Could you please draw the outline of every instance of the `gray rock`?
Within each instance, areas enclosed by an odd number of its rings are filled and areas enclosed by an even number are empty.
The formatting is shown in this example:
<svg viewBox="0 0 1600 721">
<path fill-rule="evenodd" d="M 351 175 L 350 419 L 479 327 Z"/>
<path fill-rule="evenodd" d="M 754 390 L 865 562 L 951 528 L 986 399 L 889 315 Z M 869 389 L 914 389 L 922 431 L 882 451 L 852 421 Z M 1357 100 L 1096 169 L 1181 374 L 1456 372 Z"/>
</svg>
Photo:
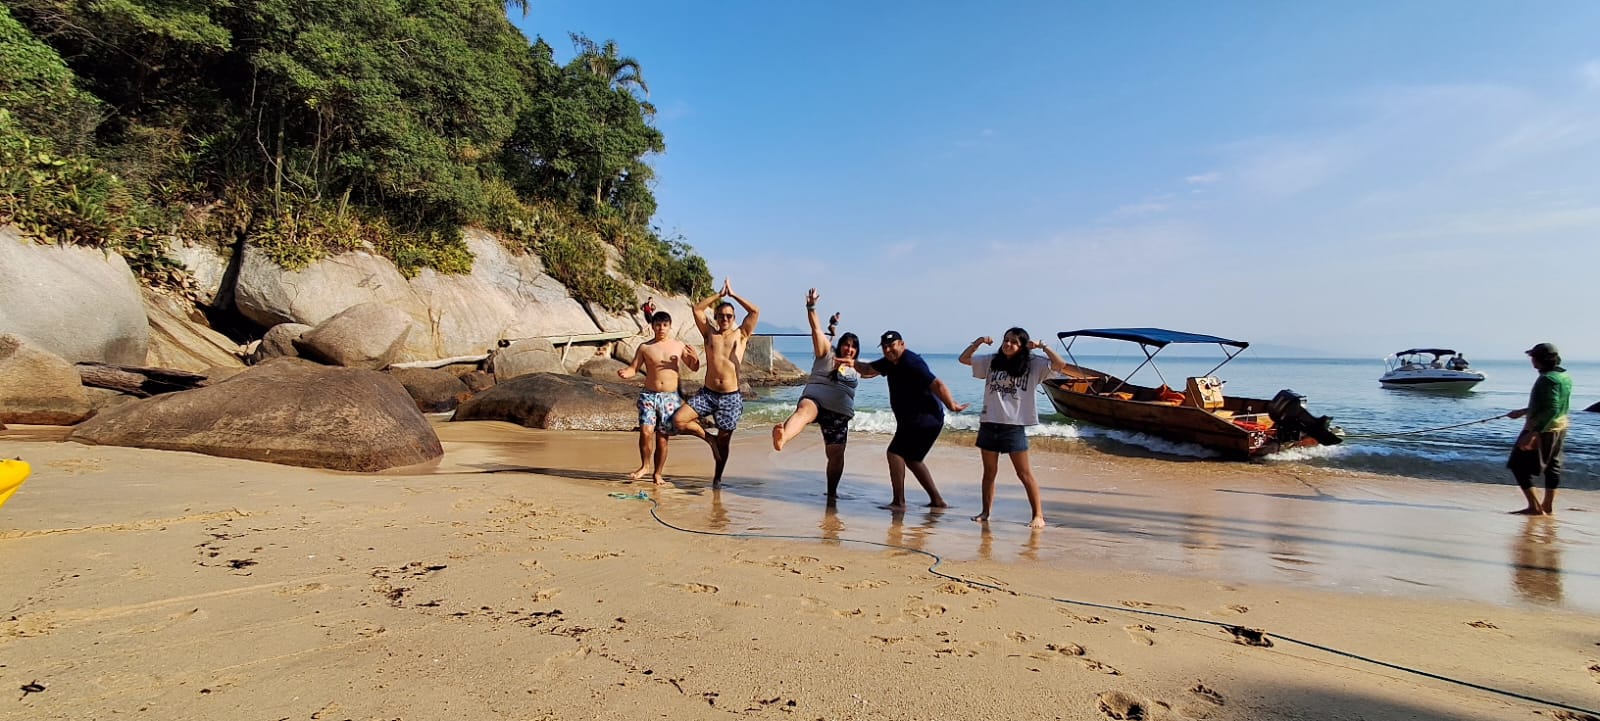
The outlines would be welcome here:
<svg viewBox="0 0 1600 721">
<path fill-rule="evenodd" d="M 411 330 L 411 320 L 400 310 L 382 303 L 368 302 L 349 307 L 293 340 L 295 347 L 302 356 L 340 366 L 378 370 L 388 366 L 397 356 Z"/>
<path fill-rule="evenodd" d="M 204 317 L 189 301 L 177 299 L 145 288 L 142 292 L 150 329 L 150 341 L 145 362 L 141 365 L 199 372 L 211 367 L 243 367 L 238 345 L 206 324 Z"/>
<path fill-rule="evenodd" d="M 115 390 L 91 387 L 84 387 L 91 407 L 91 414 L 96 415 L 105 410 L 118 405 L 135 400 L 133 396 L 127 395 Z"/>
<path fill-rule="evenodd" d="M 608 356 L 597 356 L 583 363 L 577 370 L 576 375 L 599 380 L 620 381 L 616 372 L 628 366 Z M 630 385 L 635 385 L 642 383 L 643 375 L 639 373 Z"/>
<path fill-rule="evenodd" d="M 548 340 L 540 338 L 532 338 L 512 343 L 508 347 L 496 349 L 491 358 L 491 368 L 497 382 L 504 382 L 512 378 L 533 373 L 549 372 L 554 373 L 565 373 L 566 369 L 561 359 L 561 355 Z"/>
<path fill-rule="evenodd" d="M 492 387 L 496 384 L 496 380 L 493 374 L 481 370 L 479 371 L 473 371 L 460 376 L 460 379 L 473 394 L 480 393 Z"/>
<path fill-rule="evenodd" d="M 149 332 L 138 282 L 124 260 L 117 254 L 93 248 L 36 244 L 20 236 L 12 226 L 0 226 L 0 269 L 5 269 L 0 284 L 0 329 L 29 340 L 34 345 L 67 361 L 136 365 L 145 363 Z"/>
<path fill-rule="evenodd" d="M 81 422 L 93 413 L 89 399 L 74 365 L 14 334 L 0 334 L 0 423 L 55 425 L 70 425 Z"/>
<path fill-rule="evenodd" d="M 294 343 L 307 331 L 313 327 L 302 323 L 281 323 L 268 329 L 255 348 L 247 357 L 249 363 L 254 365 L 276 357 L 299 357 L 299 352 Z"/>
<path fill-rule="evenodd" d="M 214 386 L 156 396 L 115 406 L 75 429 L 68 439 L 85 443 L 183 451 L 300 466 L 367 472 L 437 460 L 444 452 L 437 436 L 397 379 L 375 371 L 321 366 L 302 359 L 278 358 L 252 368 Z"/>
<path fill-rule="evenodd" d="M 216 305 L 218 295 L 225 277 L 229 260 L 226 254 L 212 246 L 202 243 L 192 243 L 181 239 L 173 238 L 167 245 L 167 256 L 183 264 L 195 281 L 195 289 L 200 293 L 199 302 L 208 305 Z"/>
<path fill-rule="evenodd" d="M 592 380 L 551 373 L 535 373 L 503 381 L 464 402 L 458 407 L 452 420 L 494 420 L 510 422 L 533 428 L 569 430 L 630 430 L 638 426 L 636 406 L 639 389 L 622 383 Z"/>
<path fill-rule="evenodd" d="M 467 386 L 456 375 L 444 370 L 421 368 L 397 368 L 389 371 L 390 375 L 400 382 L 422 412 L 427 413 L 454 411 L 460 402 L 471 395 Z"/>
</svg>

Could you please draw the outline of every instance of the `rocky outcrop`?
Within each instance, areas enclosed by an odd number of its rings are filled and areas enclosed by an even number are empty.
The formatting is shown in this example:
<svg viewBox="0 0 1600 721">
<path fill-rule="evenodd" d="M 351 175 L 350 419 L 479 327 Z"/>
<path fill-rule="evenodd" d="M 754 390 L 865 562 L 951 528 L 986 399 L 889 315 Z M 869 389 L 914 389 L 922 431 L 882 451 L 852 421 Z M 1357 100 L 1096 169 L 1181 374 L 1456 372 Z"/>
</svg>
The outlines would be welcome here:
<svg viewBox="0 0 1600 721">
<path fill-rule="evenodd" d="M 444 454 L 438 437 L 397 380 L 377 371 L 319 366 L 303 359 L 279 358 L 249 369 L 217 385 L 129 402 L 113 407 L 75 429 L 68 439 L 85 443 L 183 451 L 292 465 L 354 471 L 375 471 L 430 461 Z"/>
<path fill-rule="evenodd" d="M 390 375 L 399 381 L 414 401 L 419 410 L 425 413 L 447 412 L 455 410 L 460 402 L 471 395 L 469 388 L 460 378 L 447 371 L 435 369 L 415 368 L 399 368 L 388 371 Z"/>
<path fill-rule="evenodd" d="M 535 373 L 565 373 L 565 368 L 560 354 L 549 341 L 541 338 L 532 338 L 513 343 L 505 348 L 497 349 L 492 355 L 490 366 L 495 378 L 496 382 L 503 382 L 519 376 Z"/>
<path fill-rule="evenodd" d="M 238 344 L 209 327 L 193 304 L 149 289 L 142 289 L 142 295 L 150 332 L 147 356 L 141 365 L 201 372 L 214 367 L 243 367 Z"/>
<path fill-rule="evenodd" d="M 284 270 L 256 249 L 244 252 L 234 296 L 238 311 L 264 328 L 287 321 L 316 325 L 351 306 L 366 302 L 381 302 L 404 312 L 415 325 L 398 360 L 426 360 L 484 353 L 502 339 L 601 332 L 601 324 L 558 282 L 545 273 L 537 256 L 512 254 L 494 237 L 480 230 L 465 230 L 466 243 L 475 256 L 473 271 L 464 275 L 445 275 L 426 268 L 410 281 L 403 277 L 389 260 L 360 251 L 326 259 L 298 271 Z M 620 314 L 606 324 L 636 329 L 639 324 Z"/>
<path fill-rule="evenodd" d="M 400 311 L 384 303 L 368 302 L 355 305 L 336 314 L 294 340 L 294 345 L 302 356 L 339 366 L 379 370 L 388 366 L 397 356 L 412 328 L 410 320 Z"/>
<path fill-rule="evenodd" d="M 621 383 L 586 379 L 551 373 L 536 373 L 503 381 L 462 403 L 451 420 L 496 420 L 510 422 L 532 428 L 570 430 L 630 430 L 638 426 L 636 406 L 639 388 Z"/>
<path fill-rule="evenodd" d="M 71 425 L 87 419 L 92 413 L 90 400 L 73 365 L 62 358 L 39 347 L 16 335 L 3 333 L 0 337 L 0 423 L 55 425 Z"/>
<path fill-rule="evenodd" d="M 86 247 L 37 244 L 20 236 L 12 226 L 0 226 L 0 330 L 23 337 L 39 348 L 70 362 L 95 362 L 138 365 L 146 361 L 149 332 L 138 282 L 124 260 L 115 253 Z"/>
<path fill-rule="evenodd" d="M 1586 408 L 1586 412 L 1595 412 L 1600 413 L 1600 401 Z"/>
</svg>

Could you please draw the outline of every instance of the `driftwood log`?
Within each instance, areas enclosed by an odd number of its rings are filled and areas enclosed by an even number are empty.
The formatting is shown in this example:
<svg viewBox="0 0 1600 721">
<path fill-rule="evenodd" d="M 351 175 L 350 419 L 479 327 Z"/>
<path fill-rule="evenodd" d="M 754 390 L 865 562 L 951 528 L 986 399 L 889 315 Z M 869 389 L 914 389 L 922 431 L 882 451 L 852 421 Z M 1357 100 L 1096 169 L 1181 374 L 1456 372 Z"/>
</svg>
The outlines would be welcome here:
<svg viewBox="0 0 1600 721">
<path fill-rule="evenodd" d="M 77 363 L 76 368 L 84 386 L 103 388 L 142 398 L 154 395 L 203 387 L 208 384 L 208 376 L 175 369 L 124 366 L 95 363 Z"/>
</svg>

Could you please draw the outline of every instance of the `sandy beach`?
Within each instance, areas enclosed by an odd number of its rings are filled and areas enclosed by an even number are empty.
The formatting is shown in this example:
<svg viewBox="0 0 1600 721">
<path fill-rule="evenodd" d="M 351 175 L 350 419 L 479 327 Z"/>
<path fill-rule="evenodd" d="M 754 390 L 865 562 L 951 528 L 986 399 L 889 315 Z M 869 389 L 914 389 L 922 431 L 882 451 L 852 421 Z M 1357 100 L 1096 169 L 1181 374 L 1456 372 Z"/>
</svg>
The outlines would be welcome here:
<svg viewBox="0 0 1600 721">
<path fill-rule="evenodd" d="M 634 434 L 533 431 L 501 423 L 439 423 L 447 455 L 432 467 L 353 475 L 179 453 L 65 444 L 60 429 L 22 427 L 0 433 L 0 456 L 30 460 L 35 475 L 0 512 L 0 688 L 0 718 L 305 719 L 693 719 L 727 717 L 819 719 L 1582 719 L 1600 704 L 1600 495 L 1566 490 L 1555 519 L 1505 515 L 1519 500 L 1513 487 L 1337 473 L 1290 465 L 1189 462 L 1110 455 L 1067 444 L 1034 446 L 1050 528 L 1030 533 L 1018 483 L 1003 469 L 994 521 L 987 529 L 967 519 L 978 509 L 977 456 L 970 448 L 942 444 L 929 460 L 953 509 L 893 514 L 875 507 L 887 497 L 881 437 L 853 436 L 841 501 L 823 504 L 820 442 L 812 432 L 775 454 L 758 428 L 736 437 L 725 488 L 710 489 L 706 448 L 692 439 L 673 442 L 673 488 L 626 481 L 637 460 Z M 1256 646 L 1229 627 L 1264 630 L 1272 646 Z M 1464 686 L 1435 676 L 1531 697 L 1553 705 Z"/>
</svg>

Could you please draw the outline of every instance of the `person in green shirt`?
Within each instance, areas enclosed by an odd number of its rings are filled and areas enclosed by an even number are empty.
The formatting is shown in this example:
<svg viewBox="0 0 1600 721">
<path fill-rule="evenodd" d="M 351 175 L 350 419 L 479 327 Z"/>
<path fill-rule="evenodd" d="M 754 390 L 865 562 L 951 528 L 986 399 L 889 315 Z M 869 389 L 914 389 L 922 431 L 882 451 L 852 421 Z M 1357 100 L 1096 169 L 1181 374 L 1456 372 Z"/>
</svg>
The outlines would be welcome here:
<svg viewBox="0 0 1600 721">
<path fill-rule="evenodd" d="M 1567 429 L 1572 380 L 1563 367 L 1557 347 L 1549 343 L 1540 343 L 1526 351 L 1533 366 L 1540 373 L 1531 390 L 1528 407 L 1507 413 L 1510 418 L 1526 418 L 1525 423 L 1507 463 L 1527 500 L 1527 508 L 1511 512 L 1522 515 L 1551 515 L 1554 510 L 1553 499 L 1560 482 L 1563 460 L 1562 449 Z M 1545 492 L 1542 504 L 1538 502 L 1532 487 L 1532 478 L 1542 474 L 1545 480 Z"/>
</svg>

